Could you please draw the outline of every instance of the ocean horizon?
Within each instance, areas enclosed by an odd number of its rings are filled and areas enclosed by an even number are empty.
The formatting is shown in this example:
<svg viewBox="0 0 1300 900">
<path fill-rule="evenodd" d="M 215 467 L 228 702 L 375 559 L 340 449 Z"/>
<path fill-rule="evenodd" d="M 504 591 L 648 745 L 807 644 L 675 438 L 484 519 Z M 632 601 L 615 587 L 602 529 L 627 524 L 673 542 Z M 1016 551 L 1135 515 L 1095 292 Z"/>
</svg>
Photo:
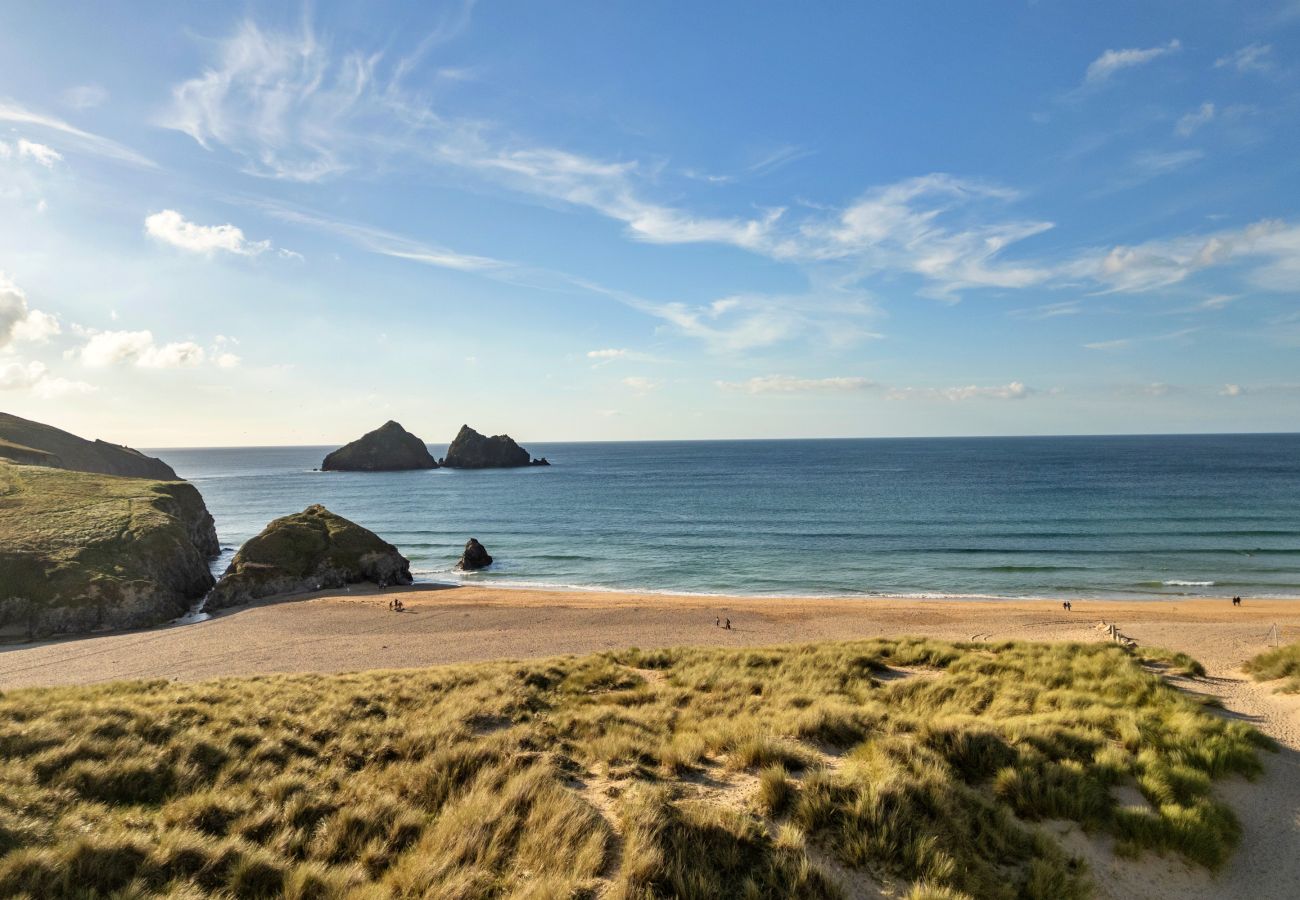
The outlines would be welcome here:
<svg viewBox="0 0 1300 900">
<path fill-rule="evenodd" d="M 318 503 L 378 533 L 409 557 L 417 582 L 721 595 L 812 596 L 1167 598 L 1236 595 L 1300 597 L 1300 434 L 1255 434 L 527 443 L 529 451 L 552 461 L 548 468 L 357 473 L 313 471 L 333 446 L 151 449 L 200 489 L 214 517 L 224 552 L 213 568 L 222 570 L 237 547 L 275 518 Z M 469 537 L 481 539 L 498 561 L 483 573 L 457 573 L 452 566 Z M 433 456 L 442 456 L 447 445 L 429 444 Z"/>
</svg>

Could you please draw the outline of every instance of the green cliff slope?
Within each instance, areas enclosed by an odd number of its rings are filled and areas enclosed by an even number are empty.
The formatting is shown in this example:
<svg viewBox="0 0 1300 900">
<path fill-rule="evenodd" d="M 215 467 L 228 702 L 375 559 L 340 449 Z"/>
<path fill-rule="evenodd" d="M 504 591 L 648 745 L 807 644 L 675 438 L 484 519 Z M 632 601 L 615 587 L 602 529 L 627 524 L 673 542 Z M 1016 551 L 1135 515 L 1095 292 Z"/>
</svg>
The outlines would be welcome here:
<svg viewBox="0 0 1300 900">
<path fill-rule="evenodd" d="M 156 624 L 181 614 L 213 585 L 207 561 L 219 551 L 212 519 L 195 487 L 186 483 L 124 478 L 36 466 L 18 466 L 0 461 L 0 637 L 14 638 Z"/>
</svg>

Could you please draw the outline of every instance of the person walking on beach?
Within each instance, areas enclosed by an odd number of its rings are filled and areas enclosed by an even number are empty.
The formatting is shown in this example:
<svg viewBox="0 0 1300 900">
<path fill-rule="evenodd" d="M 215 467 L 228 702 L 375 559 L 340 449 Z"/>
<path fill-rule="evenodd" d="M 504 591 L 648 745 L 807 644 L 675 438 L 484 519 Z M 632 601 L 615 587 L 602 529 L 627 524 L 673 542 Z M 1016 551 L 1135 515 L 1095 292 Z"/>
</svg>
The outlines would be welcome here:
<svg viewBox="0 0 1300 900">
<path fill-rule="evenodd" d="M 716 617 L 715 620 L 715 627 L 720 627 L 721 625 L 721 617 Z"/>
<path fill-rule="evenodd" d="M 731 622 L 729 618 L 728 617 L 725 621 L 725 627 L 724 625 L 725 630 L 731 630 Z"/>
</svg>

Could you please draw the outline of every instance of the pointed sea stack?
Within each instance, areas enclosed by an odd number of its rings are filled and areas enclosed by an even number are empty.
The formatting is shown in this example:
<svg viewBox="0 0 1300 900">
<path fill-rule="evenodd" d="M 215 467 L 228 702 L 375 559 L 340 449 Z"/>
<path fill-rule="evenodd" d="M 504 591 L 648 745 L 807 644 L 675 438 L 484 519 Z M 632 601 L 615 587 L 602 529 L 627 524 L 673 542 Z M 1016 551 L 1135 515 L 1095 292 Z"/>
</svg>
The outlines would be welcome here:
<svg viewBox="0 0 1300 900">
<path fill-rule="evenodd" d="M 389 421 L 379 428 L 327 455 L 321 466 L 322 471 L 364 471 L 368 472 L 413 470 L 438 468 L 438 464 L 421 439 L 407 431 L 397 422 Z"/>
<path fill-rule="evenodd" d="M 482 569 L 492 564 L 493 558 L 476 538 L 471 538 L 466 544 L 462 555 L 456 565 L 456 569 L 464 571 L 470 571 Z"/>
<path fill-rule="evenodd" d="M 550 465 L 545 459 L 532 460 L 528 452 L 507 435 L 497 435 L 486 437 L 467 425 L 463 425 L 451 444 L 441 465 L 447 468 L 474 469 L 520 467 L 534 465 Z"/>
</svg>

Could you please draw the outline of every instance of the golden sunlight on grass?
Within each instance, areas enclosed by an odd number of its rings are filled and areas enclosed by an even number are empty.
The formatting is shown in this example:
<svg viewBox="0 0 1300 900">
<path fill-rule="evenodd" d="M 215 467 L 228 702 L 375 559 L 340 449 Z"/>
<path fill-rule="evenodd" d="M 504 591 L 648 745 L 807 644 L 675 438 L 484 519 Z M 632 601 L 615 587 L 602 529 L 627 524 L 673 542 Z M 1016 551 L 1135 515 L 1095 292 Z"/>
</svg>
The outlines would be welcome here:
<svg viewBox="0 0 1300 900">
<path fill-rule="evenodd" d="M 526 898 L 839 897 L 845 872 L 912 883 L 912 897 L 1087 897 L 1090 875 L 1036 821 L 1062 818 L 1114 839 L 1119 853 L 1168 852 L 1210 869 L 1223 865 L 1239 837 L 1237 819 L 1210 792 L 1211 781 L 1234 772 L 1253 776 L 1265 738 L 1243 723 L 1223 721 L 1169 686 L 1130 652 L 1114 645 L 962 644 L 903 639 L 737 650 L 625 651 L 532 663 L 501 662 L 410 671 L 231 679 L 184 685 L 162 681 L 15 691 L 0 698 L 0 896 L 206 896 Z M 1146 803 L 1126 806 L 1115 797 L 1123 787 L 1139 790 Z"/>
</svg>

